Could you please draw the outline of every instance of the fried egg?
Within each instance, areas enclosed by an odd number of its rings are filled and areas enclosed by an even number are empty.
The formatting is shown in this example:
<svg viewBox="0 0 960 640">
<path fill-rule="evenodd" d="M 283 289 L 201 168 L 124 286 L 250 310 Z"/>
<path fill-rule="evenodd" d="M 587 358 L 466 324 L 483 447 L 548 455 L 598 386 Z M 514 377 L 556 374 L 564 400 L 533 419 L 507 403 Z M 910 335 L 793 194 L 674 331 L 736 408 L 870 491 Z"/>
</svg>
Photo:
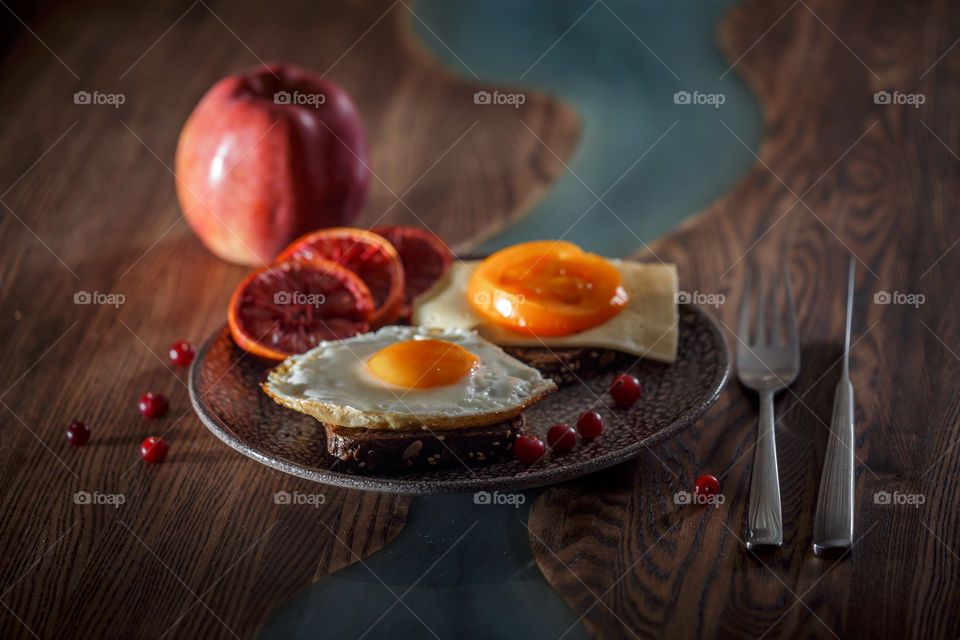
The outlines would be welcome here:
<svg viewBox="0 0 960 640">
<path fill-rule="evenodd" d="M 591 327 L 564 335 L 534 335 L 518 331 L 491 320 L 489 316 L 480 314 L 470 300 L 469 290 L 472 276 L 484 261 L 474 260 L 456 262 L 445 276 L 429 290 L 414 300 L 412 322 L 416 325 L 445 328 L 473 329 L 486 339 L 503 346 L 560 348 L 579 347 L 610 349 L 669 363 L 676 361 L 678 338 L 678 312 L 677 307 L 678 281 L 675 265 L 606 260 L 620 273 L 620 285 L 626 294 L 626 304 L 611 317 Z"/>
<path fill-rule="evenodd" d="M 372 429 L 416 429 L 447 430 L 488 425 L 512 418 L 556 389 L 556 385 L 535 369 L 506 354 L 502 349 L 469 330 L 457 328 L 442 329 L 400 326 L 388 326 L 373 332 L 341 340 L 322 342 L 308 352 L 290 357 L 270 372 L 262 387 L 276 402 L 332 425 Z"/>
</svg>

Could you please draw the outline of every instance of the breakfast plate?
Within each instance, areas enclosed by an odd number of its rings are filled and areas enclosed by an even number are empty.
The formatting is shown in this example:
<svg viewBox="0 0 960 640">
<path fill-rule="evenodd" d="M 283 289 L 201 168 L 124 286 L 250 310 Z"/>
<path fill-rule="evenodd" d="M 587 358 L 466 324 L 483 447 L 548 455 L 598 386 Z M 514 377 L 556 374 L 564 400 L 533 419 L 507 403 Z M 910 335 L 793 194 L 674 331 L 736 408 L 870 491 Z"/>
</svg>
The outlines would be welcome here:
<svg viewBox="0 0 960 640">
<path fill-rule="evenodd" d="M 549 455 L 530 467 L 515 460 L 472 466 L 462 465 L 418 471 L 358 474 L 328 452 L 324 427 L 312 417 L 277 404 L 260 387 L 271 367 L 237 347 L 226 325 L 214 332 L 199 350 L 190 370 L 189 389 L 193 406 L 203 423 L 221 440 L 243 454 L 280 471 L 330 485 L 365 490 L 407 494 L 426 494 L 531 488 L 573 479 L 627 461 L 651 446 L 673 436 L 699 419 L 717 399 L 729 376 L 730 360 L 723 334 L 713 317 L 696 305 L 679 305 L 678 359 L 670 365 L 645 359 L 564 386 L 525 412 L 528 432 L 544 437 L 551 424 L 574 422 L 581 412 L 594 409 L 602 415 L 607 426 L 602 436 L 569 452 Z M 627 371 L 638 378 L 643 388 L 643 400 L 629 407 L 616 407 L 606 393 L 614 377 Z"/>
</svg>

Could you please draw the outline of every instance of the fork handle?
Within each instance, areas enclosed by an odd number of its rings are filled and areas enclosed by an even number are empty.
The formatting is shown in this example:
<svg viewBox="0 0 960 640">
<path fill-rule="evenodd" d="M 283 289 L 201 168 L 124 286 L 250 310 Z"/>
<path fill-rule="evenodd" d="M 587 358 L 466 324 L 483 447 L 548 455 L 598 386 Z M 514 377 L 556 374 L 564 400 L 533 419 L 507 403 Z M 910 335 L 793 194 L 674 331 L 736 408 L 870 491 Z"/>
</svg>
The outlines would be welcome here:
<svg viewBox="0 0 960 640">
<path fill-rule="evenodd" d="M 783 536 L 780 492 L 776 449 L 773 391 L 762 391 L 760 395 L 760 406 L 759 425 L 755 449 L 748 509 L 748 526 L 746 546 L 751 549 L 760 546 L 781 546 Z"/>
<path fill-rule="evenodd" d="M 837 386 L 831 423 L 814 521 L 812 542 L 814 553 L 820 555 L 832 549 L 847 549 L 853 545 L 854 491 L 854 391 L 848 378 L 844 378 Z"/>
</svg>

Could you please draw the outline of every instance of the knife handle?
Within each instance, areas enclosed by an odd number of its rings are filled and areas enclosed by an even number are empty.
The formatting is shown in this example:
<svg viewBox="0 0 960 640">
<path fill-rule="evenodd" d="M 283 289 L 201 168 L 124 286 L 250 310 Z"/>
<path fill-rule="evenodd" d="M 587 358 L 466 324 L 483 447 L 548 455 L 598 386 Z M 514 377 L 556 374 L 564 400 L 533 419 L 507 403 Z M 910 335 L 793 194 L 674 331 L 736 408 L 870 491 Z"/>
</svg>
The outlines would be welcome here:
<svg viewBox="0 0 960 640">
<path fill-rule="evenodd" d="M 849 549 L 853 543 L 854 493 L 854 394 L 849 377 L 843 377 L 836 389 L 829 436 L 819 490 L 819 496 L 814 519 L 812 543 L 814 554 L 819 555 L 833 549 Z"/>
</svg>

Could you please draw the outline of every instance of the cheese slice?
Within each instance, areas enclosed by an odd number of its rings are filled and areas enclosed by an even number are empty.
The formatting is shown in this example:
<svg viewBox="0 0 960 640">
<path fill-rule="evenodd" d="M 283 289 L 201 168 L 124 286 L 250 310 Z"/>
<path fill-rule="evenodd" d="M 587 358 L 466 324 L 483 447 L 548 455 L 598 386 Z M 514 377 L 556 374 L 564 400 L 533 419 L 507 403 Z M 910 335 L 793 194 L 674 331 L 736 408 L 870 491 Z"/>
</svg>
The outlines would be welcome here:
<svg viewBox="0 0 960 640">
<path fill-rule="evenodd" d="M 586 347 L 610 349 L 669 363 L 676 361 L 678 334 L 678 314 L 676 302 L 678 279 L 675 265 L 611 260 L 621 274 L 622 284 L 628 295 L 627 305 L 617 315 L 600 325 L 580 332 L 563 336 L 539 337 L 518 332 L 490 322 L 475 312 L 467 297 L 467 286 L 474 271 L 481 261 L 457 261 L 441 280 L 414 301 L 412 319 L 413 324 L 431 327 L 473 329 L 490 341 L 502 346 L 553 347 Z"/>
</svg>

